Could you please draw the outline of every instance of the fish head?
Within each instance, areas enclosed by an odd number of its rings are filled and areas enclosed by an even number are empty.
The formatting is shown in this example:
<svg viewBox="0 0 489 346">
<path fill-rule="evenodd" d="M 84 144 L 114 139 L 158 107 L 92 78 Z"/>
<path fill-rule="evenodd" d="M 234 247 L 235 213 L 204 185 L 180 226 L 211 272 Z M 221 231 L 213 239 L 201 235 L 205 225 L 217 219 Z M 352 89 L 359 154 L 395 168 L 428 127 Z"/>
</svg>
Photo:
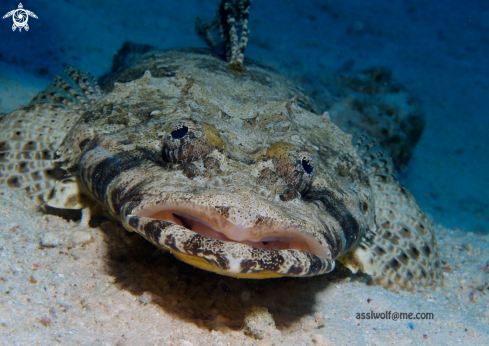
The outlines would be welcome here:
<svg viewBox="0 0 489 346">
<path fill-rule="evenodd" d="M 137 232 L 162 249 L 169 250 L 178 258 L 197 267 L 229 276 L 252 278 L 291 276 L 310 276 L 329 272 L 334 269 L 335 260 L 358 244 L 368 229 L 373 226 L 373 198 L 367 176 L 351 142 L 351 138 L 332 123 L 328 114 L 314 114 L 310 101 L 304 93 L 282 76 L 259 65 L 247 64 L 246 70 L 239 73 L 229 70 L 224 62 L 214 56 L 187 52 L 171 53 L 166 52 L 151 55 L 125 75 L 143 75 L 128 82 L 116 83 L 113 90 L 79 121 L 72 134 L 91 133 L 89 142 L 79 137 L 78 142 L 85 142 L 77 163 L 82 183 L 94 198 L 106 206 L 113 215 L 119 218 L 126 229 Z M 158 75 L 160 66 L 174 69 L 170 77 Z M 89 132 L 87 128 L 105 130 Z"/>
</svg>

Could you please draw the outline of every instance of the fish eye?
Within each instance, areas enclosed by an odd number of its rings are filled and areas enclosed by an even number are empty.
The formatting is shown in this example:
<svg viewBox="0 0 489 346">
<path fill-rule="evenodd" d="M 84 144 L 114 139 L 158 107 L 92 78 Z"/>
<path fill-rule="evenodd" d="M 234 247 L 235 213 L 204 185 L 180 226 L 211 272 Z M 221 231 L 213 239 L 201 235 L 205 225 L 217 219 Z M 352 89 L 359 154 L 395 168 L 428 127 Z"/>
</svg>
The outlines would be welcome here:
<svg viewBox="0 0 489 346">
<path fill-rule="evenodd" d="M 189 131 L 189 129 L 186 125 L 182 125 L 182 127 L 171 132 L 171 137 L 174 139 L 181 139 L 187 135 Z"/>
<path fill-rule="evenodd" d="M 303 193 L 309 190 L 315 176 L 315 161 L 313 155 L 306 151 L 301 151 L 293 145 L 288 143 L 277 143 L 268 148 L 265 158 L 267 159 L 271 158 L 275 168 L 275 173 L 279 176 L 292 188 L 301 193 Z"/>
<path fill-rule="evenodd" d="M 310 163 L 309 160 L 303 158 L 301 161 L 301 163 L 303 170 L 306 174 L 311 175 L 313 172 L 313 168 Z"/>
<path fill-rule="evenodd" d="M 297 160 L 296 169 L 302 171 L 300 175 L 301 179 L 301 187 L 298 191 L 302 193 L 307 191 L 311 186 L 316 174 L 315 166 L 316 164 L 313 155 L 306 151 L 302 151 L 297 153 L 296 160 Z"/>
<path fill-rule="evenodd" d="M 172 123 L 167 130 L 167 134 L 164 139 L 164 145 L 163 156 L 166 161 L 178 164 L 186 164 L 201 159 L 205 159 L 213 150 L 222 146 L 222 142 L 219 133 L 215 127 L 206 123 L 197 123 L 188 119 L 181 119 Z"/>
<path fill-rule="evenodd" d="M 168 149 L 172 150 L 177 148 L 181 146 L 182 144 L 190 142 L 194 139 L 198 137 L 199 133 L 197 125 L 192 121 L 187 119 L 184 119 L 173 122 L 168 129 L 168 134 L 165 138 L 165 145 Z"/>
</svg>

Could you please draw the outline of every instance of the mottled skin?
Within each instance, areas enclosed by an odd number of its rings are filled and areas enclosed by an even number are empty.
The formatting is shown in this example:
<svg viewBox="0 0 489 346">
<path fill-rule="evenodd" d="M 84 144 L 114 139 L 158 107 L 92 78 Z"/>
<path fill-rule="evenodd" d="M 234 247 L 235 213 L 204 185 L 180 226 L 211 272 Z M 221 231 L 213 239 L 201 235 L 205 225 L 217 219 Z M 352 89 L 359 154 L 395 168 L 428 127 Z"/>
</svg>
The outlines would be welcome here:
<svg viewBox="0 0 489 346">
<path fill-rule="evenodd" d="M 52 116 L 59 109 L 71 109 L 75 125 L 65 121 L 63 129 L 69 130 L 60 147 L 57 136 L 51 147 L 59 147 L 55 164 L 46 157 L 45 180 L 58 179 L 56 186 L 48 182 L 43 200 L 53 207 L 82 208 L 90 200 L 98 202 L 128 230 L 137 232 L 163 250 L 171 251 L 177 258 L 201 268 L 230 276 L 256 278 L 287 276 L 309 276 L 330 272 L 338 259 L 353 271 L 360 270 L 371 275 L 374 282 L 395 290 L 400 288 L 414 290 L 440 281 L 440 267 L 435 236 L 426 218 L 411 195 L 398 183 L 390 160 L 373 140 L 347 135 L 331 122 L 327 113 L 321 115 L 313 113 L 315 106 L 303 91 L 272 70 L 245 59 L 245 70 L 237 71 L 212 52 L 204 49 L 177 49 L 149 53 L 136 63 L 115 75 L 108 84 L 113 86 L 103 95 L 75 72 L 68 72 L 73 81 L 57 85 L 57 92 L 44 92 L 32 103 L 41 105 L 18 112 L 36 120 L 38 107 Z M 17 156 L 9 152 L 0 177 L 10 186 L 29 189 L 28 172 L 18 171 Z M 0 135 L 13 138 L 15 119 L 19 114 L 14 112 L 7 116 Z M 231 239 L 221 236 L 207 236 L 210 228 L 220 231 L 231 227 L 240 229 Z M 64 180 L 53 174 L 60 164 L 65 173 Z M 47 112 L 45 103 L 55 103 Z M 207 229 L 204 233 L 195 231 L 199 227 Z M 35 188 L 38 196 L 42 188 Z"/>
<path fill-rule="evenodd" d="M 63 160 L 69 159 L 68 167 L 77 167 L 81 172 L 81 180 L 91 195 L 108 207 L 113 216 L 121 219 L 126 228 L 137 228 L 124 218 L 152 205 L 165 202 L 225 210 L 221 215 L 248 228 L 266 222 L 270 225 L 256 229 L 254 233 L 257 237 L 270 233 L 273 225 L 298 228 L 305 236 L 314 238 L 324 247 L 323 258 L 293 250 L 296 260 L 280 269 L 282 274 L 301 275 L 317 274 L 332 270 L 334 260 L 356 245 L 373 223 L 373 203 L 368 179 L 351 144 L 351 138 L 332 124 L 327 115 L 313 114 L 306 109 L 311 102 L 303 92 L 279 75 L 249 61 L 245 72 L 231 72 L 224 62 L 206 50 L 168 50 L 149 54 L 141 61 L 119 75 L 116 79 L 140 78 L 128 83 L 116 83 L 113 90 L 80 119 L 66 138 L 59 151 Z M 215 246 L 229 248 L 215 260 L 221 270 L 229 270 L 229 262 L 241 258 L 239 271 L 230 274 L 239 275 L 253 272 L 257 265 L 261 271 L 263 257 L 280 256 L 277 250 L 253 249 L 248 246 L 214 240 Z M 195 124 L 190 130 L 199 138 L 193 143 L 169 143 L 168 135 L 182 122 L 188 120 Z M 308 155 L 313 171 L 309 179 L 295 159 L 301 155 Z M 165 248 L 178 251 L 166 238 L 158 244 Z M 167 237 L 183 243 L 174 233 L 169 231 Z M 303 266 L 310 261 L 321 263 L 320 267 Z M 127 207 L 122 201 L 141 201 Z M 258 258 L 251 268 L 248 262 L 250 257 Z M 189 253 L 190 246 L 183 246 L 182 252 Z M 191 235 L 201 241 L 203 236 Z"/>
</svg>

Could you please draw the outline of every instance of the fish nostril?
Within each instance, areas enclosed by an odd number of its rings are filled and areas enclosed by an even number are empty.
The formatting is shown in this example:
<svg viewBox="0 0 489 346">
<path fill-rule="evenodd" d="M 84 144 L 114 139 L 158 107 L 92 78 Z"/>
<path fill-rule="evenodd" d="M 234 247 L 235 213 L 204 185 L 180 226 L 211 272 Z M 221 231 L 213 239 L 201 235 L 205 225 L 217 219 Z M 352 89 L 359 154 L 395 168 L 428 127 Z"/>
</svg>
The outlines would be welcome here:
<svg viewBox="0 0 489 346">
<path fill-rule="evenodd" d="M 189 132 L 189 128 L 187 126 L 183 125 L 182 126 L 182 127 L 178 129 L 171 132 L 171 135 L 173 139 L 181 139 L 185 137 L 188 133 Z"/>
</svg>

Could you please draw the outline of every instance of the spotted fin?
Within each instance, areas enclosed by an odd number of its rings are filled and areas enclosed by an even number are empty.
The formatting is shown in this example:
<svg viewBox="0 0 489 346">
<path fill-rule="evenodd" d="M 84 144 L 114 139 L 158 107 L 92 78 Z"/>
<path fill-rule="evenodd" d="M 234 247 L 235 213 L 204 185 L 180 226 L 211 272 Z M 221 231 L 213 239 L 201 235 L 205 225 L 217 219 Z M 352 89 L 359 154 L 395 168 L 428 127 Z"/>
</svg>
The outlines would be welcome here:
<svg viewBox="0 0 489 346">
<path fill-rule="evenodd" d="M 415 291 L 421 288 L 441 282 L 441 270 L 436 237 L 434 232 L 427 218 L 416 202 L 414 197 L 397 181 L 391 159 L 383 151 L 377 141 L 366 137 L 356 136 L 352 141 L 363 162 L 371 183 L 375 200 L 376 230 L 370 230 L 350 259 L 351 267 L 355 267 L 370 275 L 373 283 L 378 284 L 395 291 L 401 290 Z"/>
<path fill-rule="evenodd" d="M 28 106 L 14 111 L 0 118 L 0 184 L 5 184 L 12 188 L 26 190 L 31 198 L 42 204 L 46 193 L 55 186 L 56 180 L 61 179 L 65 173 L 55 159 L 55 154 L 63 139 L 69 130 L 82 114 L 91 108 L 94 103 L 103 96 L 101 90 L 93 77 L 70 68 L 66 72 L 65 78 L 56 77 L 46 89 L 35 96 Z"/>
</svg>

